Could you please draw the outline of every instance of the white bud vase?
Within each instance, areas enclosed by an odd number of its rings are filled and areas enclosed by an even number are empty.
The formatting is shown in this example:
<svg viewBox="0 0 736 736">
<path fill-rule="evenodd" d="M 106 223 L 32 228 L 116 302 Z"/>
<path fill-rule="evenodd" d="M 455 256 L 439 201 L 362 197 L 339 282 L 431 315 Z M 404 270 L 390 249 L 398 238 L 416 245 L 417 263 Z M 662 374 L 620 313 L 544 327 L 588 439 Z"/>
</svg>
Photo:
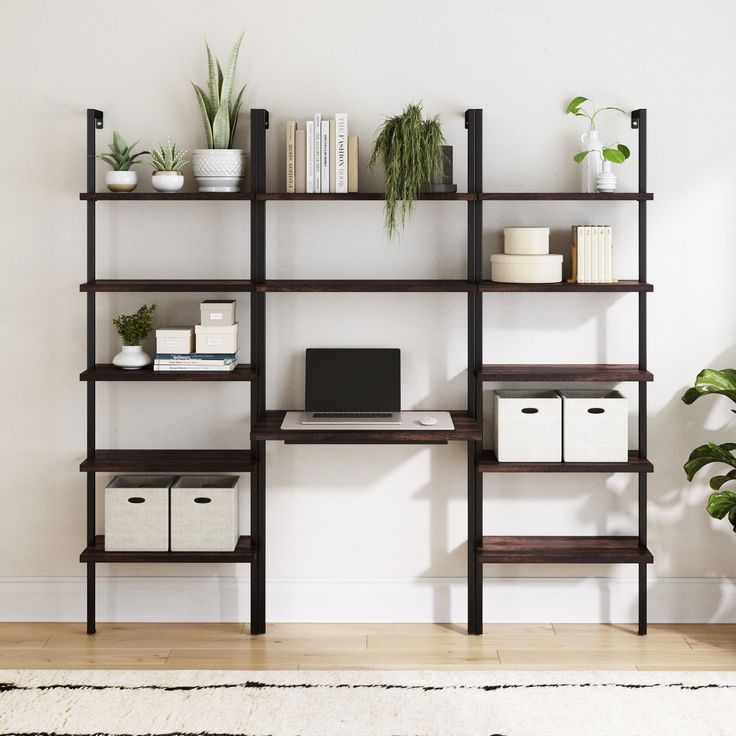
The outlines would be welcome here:
<svg viewBox="0 0 736 736">
<path fill-rule="evenodd" d="M 142 345 L 132 346 L 123 345 L 121 351 L 113 359 L 112 363 L 117 367 L 127 370 L 137 370 L 151 364 L 152 360 L 150 356 L 142 350 Z"/>
<path fill-rule="evenodd" d="M 598 192 L 609 193 L 615 192 L 617 187 L 617 178 L 612 169 L 612 162 L 605 160 L 603 161 L 602 172 L 598 175 L 596 184 Z"/>
<path fill-rule="evenodd" d="M 580 151 L 590 151 L 580 164 L 581 168 L 581 191 L 584 193 L 595 193 L 597 190 L 597 179 L 602 170 L 602 152 L 603 146 L 599 138 L 597 130 L 591 130 L 581 136 L 582 147 Z"/>
</svg>

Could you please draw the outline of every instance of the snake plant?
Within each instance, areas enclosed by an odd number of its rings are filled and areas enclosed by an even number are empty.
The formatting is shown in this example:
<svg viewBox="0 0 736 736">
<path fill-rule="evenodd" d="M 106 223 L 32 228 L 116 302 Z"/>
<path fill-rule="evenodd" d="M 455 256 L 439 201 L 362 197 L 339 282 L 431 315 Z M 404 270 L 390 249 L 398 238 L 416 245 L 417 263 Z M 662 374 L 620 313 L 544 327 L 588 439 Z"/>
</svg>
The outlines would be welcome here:
<svg viewBox="0 0 736 736">
<path fill-rule="evenodd" d="M 736 481 L 736 443 L 725 443 L 720 445 L 710 442 L 693 450 L 684 466 L 688 480 L 691 481 L 696 473 L 705 466 L 711 463 L 720 463 L 730 466 L 731 470 L 725 474 L 713 476 L 708 484 L 715 492 L 710 495 L 707 507 L 708 514 L 717 519 L 722 519 L 727 516 L 736 533 L 736 491 L 723 491 L 722 488 L 727 482 Z M 736 402 L 736 370 L 732 369 L 719 370 L 705 369 L 699 373 L 694 386 L 688 389 L 682 397 L 683 403 L 690 404 L 705 394 L 721 394 Z"/>
<path fill-rule="evenodd" d="M 207 141 L 207 147 L 211 149 L 229 149 L 233 144 L 245 85 L 234 100 L 232 95 L 239 50 L 244 35 L 242 31 L 231 51 L 224 73 L 218 59 L 214 57 L 207 43 L 206 44 L 208 63 L 208 93 L 192 81 L 202 117 Z"/>
<path fill-rule="evenodd" d="M 149 163 L 156 171 L 170 172 L 179 171 L 188 162 L 184 158 L 187 152 L 182 149 L 177 149 L 176 144 L 172 144 L 169 138 L 165 147 L 162 145 L 157 149 L 151 149 Z"/>
<path fill-rule="evenodd" d="M 96 156 L 108 164 L 116 171 L 128 171 L 135 162 L 137 158 L 150 152 L 147 151 L 134 152 L 133 150 L 139 141 L 128 146 L 123 138 L 118 131 L 113 131 L 113 143 L 107 145 L 110 150 L 110 154 L 103 154 Z"/>
<path fill-rule="evenodd" d="M 438 116 L 427 120 L 423 119 L 421 104 L 409 104 L 400 115 L 386 119 L 380 127 L 373 146 L 369 166 L 372 170 L 380 159 L 385 171 L 385 225 L 390 238 L 396 232 L 399 226 L 397 207 L 400 200 L 400 223 L 402 228 L 413 210 L 415 202 L 423 186 L 430 184 L 435 176 L 442 171 L 443 164 L 442 145 L 445 141 Z"/>
</svg>

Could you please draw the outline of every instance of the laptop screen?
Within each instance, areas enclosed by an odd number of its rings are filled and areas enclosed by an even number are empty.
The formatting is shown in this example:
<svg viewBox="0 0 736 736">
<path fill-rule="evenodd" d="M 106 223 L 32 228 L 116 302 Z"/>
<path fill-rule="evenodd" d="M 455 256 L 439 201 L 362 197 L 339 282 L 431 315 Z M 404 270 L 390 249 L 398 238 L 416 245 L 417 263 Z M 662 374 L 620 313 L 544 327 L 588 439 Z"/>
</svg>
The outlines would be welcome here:
<svg viewBox="0 0 736 736">
<path fill-rule="evenodd" d="M 401 407 L 400 386 L 400 349 L 306 349 L 306 381 L 305 410 L 310 411 L 359 412 L 388 412 L 399 411 Z"/>
</svg>

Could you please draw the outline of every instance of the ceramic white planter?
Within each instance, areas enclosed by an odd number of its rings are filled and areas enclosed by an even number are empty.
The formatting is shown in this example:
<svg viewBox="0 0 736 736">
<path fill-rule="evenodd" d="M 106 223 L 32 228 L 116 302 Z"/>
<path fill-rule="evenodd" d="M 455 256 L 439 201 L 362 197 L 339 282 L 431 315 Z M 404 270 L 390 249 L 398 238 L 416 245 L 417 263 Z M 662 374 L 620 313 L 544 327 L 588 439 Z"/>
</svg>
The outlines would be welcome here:
<svg viewBox="0 0 736 736">
<path fill-rule="evenodd" d="M 184 181 L 184 175 L 179 171 L 153 171 L 151 180 L 153 188 L 159 192 L 174 192 L 178 191 L 183 187 Z"/>
<path fill-rule="evenodd" d="M 239 192 L 245 173 L 245 151 L 238 149 L 197 149 L 193 151 L 192 160 L 193 171 L 200 192 Z"/>
<path fill-rule="evenodd" d="M 597 190 L 600 192 L 611 193 L 616 191 L 617 185 L 617 178 L 615 173 L 613 173 L 611 161 L 603 161 L 602 170 L 598 176 L 596 182 Z"/>
<path fill-rule="evenodd" d="M 114 357 L 112 363 L 117 367 L 127 370 L 135 370 L 140 369 L 152 363 L 151 357 L 142 350 L 142 346 L 123 346 L 121 352 Z"/>
<path fill-rule="evenodd" d="M 602 155 L 603 145 L 601 141 L 597 130 L 591 130 L 581 136 L 581 140 L 582 146 L 580 151 L 591 151 L 579 165 L 581 168 L 581 191 L 584 193 L 596 193 L 597 177 L 601 173 L 603 160 Z"/>
<path fill-rule="evenodd" d="M 136 188 L 138 181 L 137 172 L 132 170 L 122 171 L 112 170 L 106 172 L 106 185 L 110 191 L 117 192 L 128 192 L 132 191 Z"/>
</svg>

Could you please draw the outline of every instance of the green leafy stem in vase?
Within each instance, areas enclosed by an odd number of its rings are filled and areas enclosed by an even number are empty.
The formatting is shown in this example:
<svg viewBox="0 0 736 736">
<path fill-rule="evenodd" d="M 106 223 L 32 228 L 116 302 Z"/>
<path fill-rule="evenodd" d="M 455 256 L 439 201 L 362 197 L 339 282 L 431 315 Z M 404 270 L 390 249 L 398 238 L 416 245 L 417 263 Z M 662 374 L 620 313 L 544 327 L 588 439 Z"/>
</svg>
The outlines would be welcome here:
<svg viewBox="0 0 736 736">
<path fill-rule="evenodd" d="M 583 96 L 577 96 L 568 103 L 566 110 L 567 114 L 588 119 L 589 131 L 596 130 L 595 118 L 599 113 L 609 110 L 616 111 L 626 114 L 623 109 L 611 106 L 596 108 L 591 100 Z M 610 146 L 604 146 L 600 153 L 603 159 L 612 163 L 621 164 L 630 157 L 630 149 L 619 142 Z M 597 152 L 596 148 L 577 153 L 573 158 L 577 163 L 581 163 L 588 154 Z M 586 109 L 586 103 L 589 103 L 590 110 Z"/>
</svg>

